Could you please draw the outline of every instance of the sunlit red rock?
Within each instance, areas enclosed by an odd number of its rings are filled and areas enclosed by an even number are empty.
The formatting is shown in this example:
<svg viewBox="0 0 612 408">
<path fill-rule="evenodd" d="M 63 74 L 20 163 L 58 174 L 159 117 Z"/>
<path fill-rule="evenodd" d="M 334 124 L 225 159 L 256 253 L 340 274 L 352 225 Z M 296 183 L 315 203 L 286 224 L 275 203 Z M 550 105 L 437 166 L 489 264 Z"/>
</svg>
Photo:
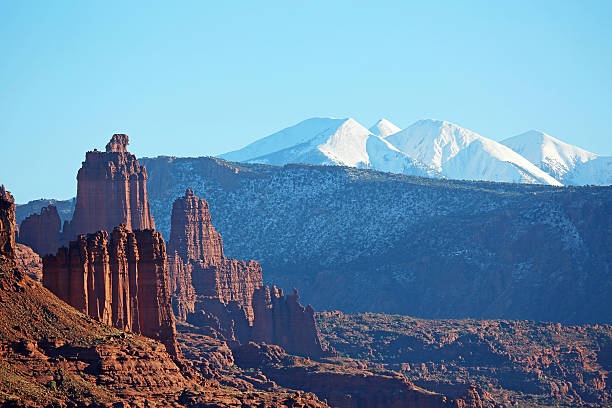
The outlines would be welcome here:
<svg viewBox="0 0 612 408">
<path fill-rule="evenodd" d="M 154 220 L 151 214 L 147 196 L 147 173 L 145 167 L 139 164 L 135 156 L 127 152 L 128 136 L 123 134 L 115 134 L 107 145 L 105 152 L 94 150 L 86 153 L 86 159 L 78 173 L 77 178 L 78 184 L 76 205 L 73 217 L 69 223 L 65 223 L 62 233 L 63 242 L 75 239 L 79 234 L 92 233 L 101 230 L 111 231 L 116 225 L 125 224 L 130 230 L 155 228 Z"/>
<path fill-rule="evenodd" d="M 176 340 L 176 331 L 170 301 L 166 268 L 166 248 L 160 233 L 153 230 L 142 230 L 130 231 L 124 224 L 113 230 L 110 235 L 105 231 L 80 236 L 76 241 L 71 241 L 68 246 L 60 248 L 56 255 L 49 255 L 43 258 L 43 284 L 60 298 L 82 312 L 101 322 L 126 330 L 145 335 L 163 343 L 171 355 L 178 356 L 179 352 Z"/>
</svg>

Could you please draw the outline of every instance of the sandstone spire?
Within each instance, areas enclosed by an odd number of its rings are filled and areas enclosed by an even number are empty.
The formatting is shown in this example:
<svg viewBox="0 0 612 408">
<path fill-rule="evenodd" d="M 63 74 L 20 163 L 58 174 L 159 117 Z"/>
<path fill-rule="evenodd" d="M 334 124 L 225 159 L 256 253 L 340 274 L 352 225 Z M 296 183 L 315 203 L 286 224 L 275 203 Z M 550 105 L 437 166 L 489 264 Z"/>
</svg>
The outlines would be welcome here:
<svg viewBox="0 0 612 408">
<path fill-rule="evenodd" d="M 77 238 L 81 234 L 94 232 L 100 230 L 112 231 L 115 226 L 124 223 L 128 229 L 154 229 L 155 225 L 151 214 L 147 196 L 147 175 L 145 167 L 139 164 L 135 156 L 127 152 L 128 136 L 123 134 L 114 134 L 106 148 L 106 153 L 97 150 L 86 152 L 86 158 L 77 176 L 78 185 L 76 206 L 72 220 L 64 225 L 62 236 L 63 243 Z"/>
<path fill-rule="evenodd" d="M 0 185 L 0 257 L 6 257 L 14 260 L 15 252 L 15 235 L 16 231 L 15 210 L 14 197 L 5 189 L 4 185 Z"/>
<path fill-rule="evenodd" d="M 325 354 L 320 342 L 312 308 L 300 306 L 297 291 L 292 295 L 284 296 L 281 289 L 264 287 L 261 267 L 257 261 L 246 262 L 225 257 L 223 251 L 223 242 L 220 235 L 213 227 L 208 202 L 196 196 L 192 190 L 187 189 L 185 195 L 174 202 L 172 214 L 171 235 L 169 243 L 169 271 L 174 310 L 178 317 L 198 326 L 207 327 L 226 340 L 245 343 L 251 340 L 280 345 L 292 353 L 313 356 L 320 356 Z"/>
</svg>

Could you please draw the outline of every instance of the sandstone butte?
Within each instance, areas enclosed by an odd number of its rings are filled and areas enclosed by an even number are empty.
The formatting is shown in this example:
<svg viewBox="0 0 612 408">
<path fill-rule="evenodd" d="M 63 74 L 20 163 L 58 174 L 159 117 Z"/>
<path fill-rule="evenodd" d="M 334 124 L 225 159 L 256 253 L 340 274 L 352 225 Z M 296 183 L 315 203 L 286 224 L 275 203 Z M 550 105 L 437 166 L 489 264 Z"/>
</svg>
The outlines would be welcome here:
<svg viewBox="0 0 612 408">
<path fill-rule="evenodd" d="M 30 247 L 38 254 L 42 256 L 55 253 L 59 245 L 60 237 L 61 221 L 56 207 L 51 205 L 47 207 L 43 207 L 40 214 L 33 214 L 24 219 L 21 223 L 17 240 L 20 243 Z"/>
<path fill-rule="evenodd" d="M 261 265 L 254 261 L 244 262 L 224 256 L 222 238 L 212 224 L 208 203 L 195 195 L 192 190 L 187 189 L 185 195 L 174 202 L 171 219 L 171 232 L 169 244 L 169 271 L 174 307 L 178 317 L 198 326 L 212 328 L 219 337 L 227 341 L 237 341 L 244 344 L 250 341 L 279 345 L 290 353 L 318 357 L 326 354 L 321 345 L 314 318 L 314 310 L 309 306 L 305 308 L 299 304 L 296 290 L 293 295 L 284 296 L 283 292 L 275 287 L 270 288 L 263 285 Z"/>
<path fill-rule="evenodd" d="M 114 134 L 107 145 L 105 152 L 94 150 L 86 153 L 86 158 L 77 174 L 77 196 L 75 209 L 72 220 L 64 223 L 61 242 L 65 243 L 76 238 L 80 234 L 91 233 L 101 230 L 112 231 L 114 227 L 124 223 L 131 230 L 143 230 L 155 228 L 154 220 L 151 214 L 147 196 L 147 173 L 145 167 L 140 165 L 136 157 L 126 150 L 130 140 L 126 134 Z"/>
<path fill-rule="evenodd" d="M 124 224 L 114 228 L 110 235 L 105 231 L 80 236 L 76 241 L 71 241 L 68 246 L 60 248 L 56 255 L 48 255 L 43 258 L 43 285 L 63 300 L 78 310 L 103 323 L 155 339 L 164 344 L 168 353 L 177 358 L 180 354 L 176 339 L 176 329 L 170 301 L 166 268 L 166 248 L 160 233 L 153 230 L 138 230 L 131 232 Z"/>
</svg>

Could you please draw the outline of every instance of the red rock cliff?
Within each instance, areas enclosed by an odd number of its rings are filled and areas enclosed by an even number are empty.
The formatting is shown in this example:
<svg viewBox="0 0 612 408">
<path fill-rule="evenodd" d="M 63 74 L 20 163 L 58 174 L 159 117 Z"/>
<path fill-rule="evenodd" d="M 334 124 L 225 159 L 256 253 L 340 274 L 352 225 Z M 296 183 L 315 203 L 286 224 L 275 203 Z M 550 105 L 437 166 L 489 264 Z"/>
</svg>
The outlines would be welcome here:
<svg viewBox="0 0 612 408">
<path fill-rule="evenodd" d="M 312 356 L 319 356 L 324 355 L 315 321 L 313 308 L 309 305 L 305 308 L 298 302 L 299 296 L 295 288 L 292 295 L 284 295 L 282 289 L 266 286 L 256 290 L 253 296 L 254 319 L 251 337 L 253 341 L 261 343 L 274 344 L 281 346 L 290 353 Z"/>
<path fill-rule="evenodd" d="M 0 185 L 0 257 L 4 257 L 14 259 L 15 255 L 15 249 L 16 245 L 15 238 L 16 229 L 14 197 L 5 189 L 4 185 Z"/>
<path fill-rule="evenodd" d="M 33 214 L 24 219 L 21 223 L 18 238 L 18 242 L 28 246 L 41 256 L 49 254 L 55 253 L 59 247 L 60 232 L 61 226 L 61 222 L 56 206 L 42 207 L 40 214 Z"/>
<path fill-rule="evenodd" d="M 254 261 L 245 262 L 225 257 L 223 251 L 223 240 L 212 224 L 208 202 L 194 195 L 193 191 L 188 189 L 183 197 L 176 200 L 173 205 L 171 234 L 168 246 L 171 289 L 174 299 L 175 311 L 180 318 L 186 319 L 188 314 L 195 311 L 196 302 L 206 302 L 210 309 L 212 301 L 227 305 L 234 302 L 237 308 L 242 310 L 249 324 L 252 323 L 253 314 L 251 303 L 254 290 L 263 285 L 260 265 Z"/>
<path fill-rule="evenodd" d="M 170 302 L 166 269 L 166 249 L 160 233 L 153 230 L 139 230 L 132 232 L 124 225 L 119 225 L 110 235 L 105 231 L 79 236 L 78 239 L 59 249 L 56 255 L 49 255 L 43 258 L 43 285 L 78 310 L 97 320 L 124 330 L 128 330 L 158 340 L 164 344 L 171 355 L 177 357 L 179 352 L 176 340 L 176 330 Z"/>
<path fill-rule="evenodd" d="M 88 152 L 77 177 L 78 184 L 76 205 L 72 220 L 65 224 L 62 236 L 64 242 L 75 239 L 78 235 L 103 230 L 110 231 L 116 226 L 123 223 L 130 229 L 155 229 L 155 224 L 151 215 L 147 195 L 147 175 L 145 167 L 139 164 L 135 156 L 127 152 L 128 136 L 123 134 L 115 134 L 106 147 L 106 152 L 101 152 L 96 150 Z"/>
<path fill-rule="evenodd" d="M 199 326 L 210 328 L 225 340 L 237 340 L 242 343 L 252 340 L 281 345 L 292 353 L 314 356 L 319 356 L 325 353 L 322 349 L 314 319 L 314 310 L 310 307 L 304 308 L 298 302 L 297 292 L 285 297 L 279 289 L 263 287 L 261 266 L 255 261 L 246 262 L 224 257 L 222 236 L 213 228 L 208 202 L 195 196 L 193 190 L 187 189 L 185 195 L 174 202 L 172 214 L 171 236 L 169 244 L 169 271 L 174 307 L 177 316 Z"/>
</svg>

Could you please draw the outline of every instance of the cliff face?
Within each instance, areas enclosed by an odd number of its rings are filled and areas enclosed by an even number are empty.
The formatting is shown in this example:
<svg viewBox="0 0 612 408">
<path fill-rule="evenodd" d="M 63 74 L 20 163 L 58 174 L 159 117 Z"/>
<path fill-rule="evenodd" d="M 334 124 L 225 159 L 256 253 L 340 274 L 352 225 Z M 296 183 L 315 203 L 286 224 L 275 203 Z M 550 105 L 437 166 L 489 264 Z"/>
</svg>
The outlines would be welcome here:
<svg viewBox="0 0 612 408">
<path fill-rule="evenodd" d="M 253 296 L 253 302 L 254 316 L 252 333 L 251 337 L 253 341 L 263 343 L 280 345 L 290 353 L 296 353 L 311 356 L 321 356 L 323 352 L 314 317 L 314 311 L 310 305 L 303 307 L 298 303 L 299 295 L 295 289 L 293 295 L 283 295 L 283 289 L 265 286 L 256 290 Z"/>
<path fill-rule="evenodd" d="M 208 327 L 223 339 L 244 343 L 252 340 L 282 345 L 288 352 L 320 357 L 324 353 L 319 340 L 314 318 L 314 312 L 311 307 L 305 308 L 298 303 L 297 293 L 286 297 L 274 287 L 271 295 L 270 288 L 263 287 L 261 266 L 255 261 L 246 262 L 224 257 L 221 235 L 213 228 L 208 202 L 194 195 L 193 190 L 187 189 L 185 195 L 173 203 L 171 239 L 168 246 L 170 253 L 169 268 L 174 307 L 178 317 L 200 327 Z"/>
<path fill-rule="evenodd" d="M 6 257 L 4 258 L 14 259 L 16 243 L 15 240 L 16 227 L 15 216 L 15 208 L 14 199 L 10 193 L 5 189 L 4 185 L 0 185 L 0 257 Z"/>
<path fill-rule="evenodd" d="M 77 177 L 78 184 L 76 204 L 72 220 L 64 225 L 62 236 L 64 242 L 74 239 L 81 234 L 94 232 L 100 230 L 110 231 L 116 226 L 123 223 L 130 229 L 155 229 L 155 224 L 151 215 L 147 195 L 147 173 L 145 167 L 139 164 L 135 156 L 127 152 L 128 136 L 123 134 L 115 134 L 107 145 L 105 153 L 96 150 L 88 152 Z"/>
<path fill-rule="evenodd" d="M 43 285 L 67 303 L 98 321 L 108 324 L 120 329 L 135 332 L 160 341 L 165 345 L 169 353 L 175 357 L 179 356 L 173 315 L 171 309 L 166 270 L 166 250 L 161 234 L 152 230 L 139 230 L 132 232 L 124 225 L 115 228 L 110 235 L 105 231 L 80 236 L 76 241 L 71 241 L 68 246 L 60 248 L 56 255 L 49 255 L 43 258 Z"/>
<path fill-rule="evenodd" d="M 24 219 L 20 226 L 18 238 L 18 242 L 28 246 L 41 256 L 54 253 L 56 252 L 59 246 L 60 233 L 61 225 L 61 221 L 56 207 L 52 205 L 47 207 L 42 208 L 40 214 L 33 214 Z"/>
<path fill-rule="evenodd" d="M 175 311 L 180 318 L 186 319 L 188 314 L 195 311 L 196 303 L 206 303 L 209 309 L 215 302 L 225 306 L 232 303 L 238 314 L 244 316 L 250 325 L 253 319 L 252 298 L 253 291 L 262 286 L 261 266 L 255 261 L 246 262 L 224 257 L 222 239 L 212 224 L 208 202 L 194 195 L 192 190 L 187 189 L 185 195 L 174 202 L 172 214 L 172 229 L 168 246 L 170 255 L 169 267 L 172 293 L 174 298 Z"/>
</svg>

